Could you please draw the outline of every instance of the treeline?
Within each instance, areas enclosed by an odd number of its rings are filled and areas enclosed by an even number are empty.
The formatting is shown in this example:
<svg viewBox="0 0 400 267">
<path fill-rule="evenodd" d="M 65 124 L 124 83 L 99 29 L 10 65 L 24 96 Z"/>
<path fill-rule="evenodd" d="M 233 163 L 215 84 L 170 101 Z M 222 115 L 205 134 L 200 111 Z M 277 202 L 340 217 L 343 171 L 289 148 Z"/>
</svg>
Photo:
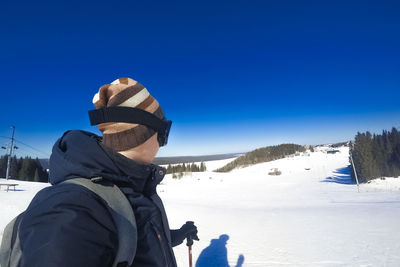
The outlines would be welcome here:
<svg viewBox="0 0 400 267">
<path fill-rule="evenodd" d="M 206 171 L 206 166 L 204 162 L 201 162 L 200 165 L 194 164 L 196 163 L 188 164 L 184 164 L 186 163 L 175 165 L 173 165 L 169 164 L 167 168 L 167 174 L 175 173 L 194 172 L 202 172 Z"/>
<path fill-rule="evenodd" d="M 153 162 L 154 164 L 158 165 L 179 164 L 186 163 L 186 164 L 194 162 L 201 162 L 218 160 L 227 159 L 231 158 L 236 157 L 237 153 L 230 153 L 228 154 L 204 155 L 196 156 L 185 156 L 165 157 L 156 157 Z"/>
<path fill-rule="evenodd" d="M 271 161 L 283 158 L 288 155 L 294 154 L 297 152 L 303 152 L 306 150 L 303 146 L 295 144 L 280 144 L 282 145 L 263 147 L 265 148 L 260 148 L 253 151 L 249 152 L 242 156 L 236 159 L 223 167 L 216 170 L 218 172 L 228 172 L 238 167 L 245 167 L 254 164 Z"/>
<path fill-rule="evenodd" d="M 16 156 L 12 157 L 11 156 L 9 178 L 18 180 L 27 181 L 44 182 L 48 182 L 48 174 L 42 167 L 38 158 L 34 159 L 30 157 L 20 158 L 19 159 L 18 160 Z M 8 156 L 0 156 L 0 177 L 6 178 L 6 175 Z"/>
<path fill-rule="evenodd" d="M 348 142 L 349 143 L 347 140 L 346 142 L 342 142 L 333 144 L 331 146 L 332 148 L 336 148 L 344 146 L 348 146 Z"/>
<path fill-rule="evenodd" d="M 380 177 L 396 177 L 400 176 L 400 133 L 395 127 L 390 131 L 383 131 L 382 134 L 377 135 L 373 135 L 369 132 L 363 133 L 357 133 L 354 144 L 350 144 L 350 152 L 353 159 L 359 182 L 365 182 Z M 353 179 L 355 180 L 353 167 L 351 165 L 351 174 Z"/>
</svg>

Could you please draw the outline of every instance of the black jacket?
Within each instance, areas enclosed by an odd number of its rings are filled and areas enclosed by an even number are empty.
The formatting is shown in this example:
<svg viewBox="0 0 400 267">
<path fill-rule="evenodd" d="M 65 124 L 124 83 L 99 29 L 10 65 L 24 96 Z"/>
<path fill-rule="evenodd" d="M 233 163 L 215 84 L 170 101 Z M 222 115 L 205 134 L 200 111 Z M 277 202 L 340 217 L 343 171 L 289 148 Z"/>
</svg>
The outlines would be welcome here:
<svg viewBox="0 0 400 267">
<path fill-rule="evenodd" d="M 117 185 L 125 193 L 133 208 L 138 229 L 137 248 L 133 266 L 137 267 L 148 266 L 166 266 L 175 267 L 176 263 L 172 248 L 174 241 L 169 228 L 167 218 L 161 201 L 156 192 L 156 187 L 164 177 L 165 169 L 152 164 L 140 164 L 108 149 L 101 144 L 101 138 L 94 134 L 87 132 L 74 130 L 66 132 L 55 144 L 50 159 L 50 181 L 52 185 L 40 191 L 34 198 L 23 216 L 20 228 L 20 235 L 22 255 L 20 267 L 44 267 L 48 266 L 67 267 L 81 266 L 90 267 L 107 267 L 111 266 L 117 251 L 118 239 L 117 230 L 104 200 L 89 190 L 79 185 L 58 183 L 66 180 L 79 177 L 89 178 L 100 177 Z"/>
</svg>

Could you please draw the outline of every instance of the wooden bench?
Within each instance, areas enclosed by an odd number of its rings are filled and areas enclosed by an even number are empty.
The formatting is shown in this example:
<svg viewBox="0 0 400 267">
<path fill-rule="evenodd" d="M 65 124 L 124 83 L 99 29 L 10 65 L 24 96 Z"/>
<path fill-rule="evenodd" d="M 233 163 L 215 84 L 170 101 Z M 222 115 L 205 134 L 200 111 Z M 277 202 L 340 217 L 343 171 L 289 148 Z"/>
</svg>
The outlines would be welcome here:
<svg viewBox="0 0 400 267">
<path fill-rule="evenodd" d="M 13 186 L 13 191 L 15 191 L 15 186 L 19 185 L 17 184 L 10 184 L 0 183 L 0 189 L 1 191 L 1 186 L 6 186 L 7 188 L 6 192 L 7 191 L 8 192 L 11 186 L 12 188 Z"/>
</svg>

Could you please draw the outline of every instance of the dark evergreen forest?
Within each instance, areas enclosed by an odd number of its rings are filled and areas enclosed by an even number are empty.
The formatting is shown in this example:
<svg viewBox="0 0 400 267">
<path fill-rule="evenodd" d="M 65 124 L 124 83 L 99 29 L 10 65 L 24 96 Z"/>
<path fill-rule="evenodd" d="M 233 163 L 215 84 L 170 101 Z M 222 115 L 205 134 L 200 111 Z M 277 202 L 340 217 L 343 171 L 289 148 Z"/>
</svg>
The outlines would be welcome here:
<svg viewBox="0 0 400 267">
<path fill-rule="evenodd" d="M 254 164 L 271 161 L 283 158 L 288 155 L 294 154 L 297 152 L 303 152 L 306 150 L 303 146 L 295 144 L 280 144 L 282 145 L 263 147 L 265 148 L 260 148 L 253 151 L 249 152 L 233 161 L 221 168 L 216 170 L 218 172 L 228 172 L 238 167 L 245 167 Z"/>
<path fill-rule="evenodd" d="M 373 135 L 369 132 L 361 133 L 357 133 L 354 143 L 350 143 L 350 154 L 353 160 L 359 182 L 363 183 L 379 177 L 396 177 L 400 176 L 400 133 L 395 127 L 390 131 L 383 131 L 382 134 L 377 135 Z M 353 167 L 351 165 L 351 174 L 353 179 L 355 180 Z"/>
<path fill-rule="evenodd" d="M 13 179 L 25 181 L 48 182 L 48 173 L 44 170 L 43 170 L 38 158 L 34 159 L 30 157 L 20 158 L 19 159 L 15 156 L 11 158 L 10 167 L 10 179 Z M 6 173 L 7 167 L 8 156 L 0 156 L 0 177 L 6 177 Z"/>
<path fill-rule="evenodd" d="M 196 163 L 188 164 L 182 163 L 184 164 L 173 165 L 169 164 L 167 168 L 167 174 L 173 173 L 190 172 L 202 172 L 206 171 L 206 166 L 204 162 L 201 162 L 200 165 L 194 164 Z"/>
</svg>

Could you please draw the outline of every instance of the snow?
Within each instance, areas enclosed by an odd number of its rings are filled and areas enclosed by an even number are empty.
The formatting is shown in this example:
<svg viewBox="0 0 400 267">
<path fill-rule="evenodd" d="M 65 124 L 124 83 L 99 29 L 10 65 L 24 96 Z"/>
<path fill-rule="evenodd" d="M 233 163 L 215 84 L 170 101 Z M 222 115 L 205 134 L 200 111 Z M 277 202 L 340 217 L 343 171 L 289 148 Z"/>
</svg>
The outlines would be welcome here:
<svg viewBox="0 0 400 267">
<path fill-rule="evenodd" d="M 4 228 L 12 219 L 25 210 L 36 193 L 43 188 L 44 188 L 50 185 L 46 183 L 27 182 L 15 180 L 8 180 L 1 178 L 0 181 L 1 184 L 18 184 L 15 188 L 16 192 L 11 189 L 7 193 L 5 186 L 1 186 L 0 195 L 0 204 L 1 202 L 0 211 L 0 239 L 2 236 Z"/>
<path fill-rule="evenodd" d="M 200 241 L 193 244 L 193 258 L 198 267 L 213 266 L 300 266 L 400 266 L 400 234 L 398 230 L 400 218 L 400 179 L 394 178 L 376 179 L 367 184 L 361 184 L 359 194 L 356 185 L 349 180 L 348 147 L 340 147 L 340 153 L 326 155 L 324 148 L 307 156 L 298 156 L 238 169 L 228 173 L 205 172 L 188 174 L 180 179 L 172 179 L 172 175 L 167 175 L 158 190 L 166 208 L 171 228 L 178 228 L 188 220 L 193 220 L 198 225 Z M 20 191 L 0 192 L 1 207 L 0 230 L 10 220 L 27 206 L 36 192 L 47 185 L 18 181 Z M 185 244 L 174 248 L 179 266 L 188 266 L 188 252 Z M 233 159 L 205 163 L 209 171 L 222 166 Z M 267 172 L 276 167 L 283 173 L 279 176 L 270 176 Z"/>
<path fill-rule="evenodd" d="M 220 160 L 210 161 L 205 162 L 207 170 L 209 171 L 213 171 L 224 166 L 229 163 L 235 160 L 238 157 L 233 158 Z M 197 164 L 199 164 L 198 162 Z"/>
<path fill-rule="evenodd" d="M 393 191 L 399 191 L 400 187 L 399 178 L 388 177 L 384 177 L 380 179 L 375 179 L 364 185 L 365 191 L 371 192 L 382 191 L 388 191 L 386 192 Z"/>
</svg>

